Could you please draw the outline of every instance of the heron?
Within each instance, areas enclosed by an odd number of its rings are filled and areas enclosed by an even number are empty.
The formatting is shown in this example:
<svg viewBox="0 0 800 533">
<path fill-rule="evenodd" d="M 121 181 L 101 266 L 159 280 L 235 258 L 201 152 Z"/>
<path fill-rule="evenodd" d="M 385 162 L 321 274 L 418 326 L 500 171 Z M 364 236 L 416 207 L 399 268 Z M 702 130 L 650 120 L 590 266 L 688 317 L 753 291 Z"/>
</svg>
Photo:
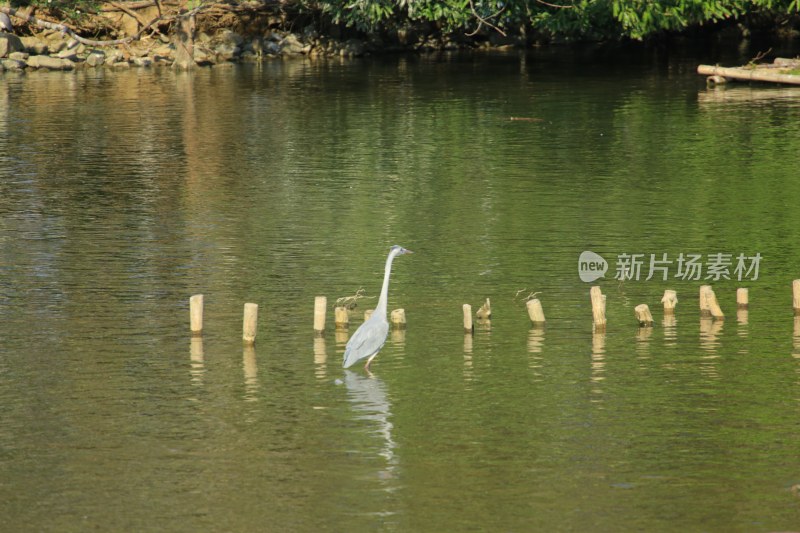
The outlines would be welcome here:
<svg viewBox="0 0 800 533">
<path fill-rule="evenodd" d="M 10 18 L 6 13 L 0 12 L 0 31 L 13 32 L 13 26 L 11 22 Z"/>
<path fill-rule="evenodd" d="M 387 309 L 388 289 L 392 263 L 396 256 L 413 252 L 395 244 L 391 249 L 386 261 L 383 284 L 376 308 L 373 313 L 356 331 L 347 343 L 343 359 L 343 367 L 347 369 L 362 359 L 367 358 L 365 369 L 369 371 L 369 366 L 382 347 L 388 334 L 389 326 L 387 319 Z"/>
</svg>

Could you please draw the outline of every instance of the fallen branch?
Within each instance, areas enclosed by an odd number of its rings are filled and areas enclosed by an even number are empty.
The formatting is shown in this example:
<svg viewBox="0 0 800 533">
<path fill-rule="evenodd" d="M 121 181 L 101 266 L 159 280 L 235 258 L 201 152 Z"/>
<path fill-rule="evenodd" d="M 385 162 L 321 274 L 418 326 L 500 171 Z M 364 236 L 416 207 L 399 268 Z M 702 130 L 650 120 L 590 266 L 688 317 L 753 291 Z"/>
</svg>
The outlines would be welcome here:
<svg viewBox="0 0 800 533">
<path fill-rule="evenodd" d="M 66 25 L 44 21 L 33 16 L 18 12 L 15 8 L 0 6 L 0 11 L 23 21 L 41 28 L 51 29 L 70 36 L 78 42 L 88 46 L 100 47 L 103 46 L 115 46 L 129 43 L 139 39 L 143 33 L 155 25 L 162 22 L 170 22 L 179 18 L 192 16 L 201 11 L 204 6 L 199 6 L 190 11 L 185 12 L 172 15 L 162 15 L 155 18 L 144 26 L 135 34 L 126 38 L 111 40 L 98 40 L 88 39 L 80 36 L 72 29 Z"/>
</svg>

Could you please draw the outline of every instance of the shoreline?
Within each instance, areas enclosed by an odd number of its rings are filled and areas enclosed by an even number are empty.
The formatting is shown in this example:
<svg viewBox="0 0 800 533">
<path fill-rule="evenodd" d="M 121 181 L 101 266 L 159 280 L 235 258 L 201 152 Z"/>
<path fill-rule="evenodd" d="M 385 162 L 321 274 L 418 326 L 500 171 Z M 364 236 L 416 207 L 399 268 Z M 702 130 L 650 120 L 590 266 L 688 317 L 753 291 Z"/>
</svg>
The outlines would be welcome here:
<svg viewBox="0 0 800 533">
<path fill-rule="evenodd" d="M 386 34 L 364 34 L 334 26 L 323 33 L 313 24 L 289 31 L 264 14 L 245 28 L 239 19 L 191 15 L 169 16 L 164 32 L 155 25 L 156 19 L 146 24 L 121 11 L 114 22 L 115 32 L 110 35 L 123 37 L 115 40 L 97 41 L 81 37 L 71 28 L 57 23 L 42 21 L 26 13 L 12 14 L 27 21 L 27 25 L 8 31 L 0 31 L 0 71 L 24 71 L 28 69 L 61 70 L 65 71 L 83 68 L 101 68 L 122 69 L 136 67 L 166 66 L 185 69 L 298 58 L 316 59 L 353 58 L 374 55 L 421 55 L 446 52 L 469 52 L 520 51 L 563 46 L 660 46 L 683 40 L 707 39 L 720 44 L 742 45 L 753 36 L 742 27 L 716 29 L 694 34 L 685 32 L 645 41 L 573 41 L 539 40 L 529 36 L 503 36 L 493 33 L 470 36 L 463 34 L 446 34 L 423 24 Z M 773 34 L 761 36 L 797 49 L 797 36 Z M 17 35 L 15 31 L 23 29 L 29 35 Z"/>
</svg>

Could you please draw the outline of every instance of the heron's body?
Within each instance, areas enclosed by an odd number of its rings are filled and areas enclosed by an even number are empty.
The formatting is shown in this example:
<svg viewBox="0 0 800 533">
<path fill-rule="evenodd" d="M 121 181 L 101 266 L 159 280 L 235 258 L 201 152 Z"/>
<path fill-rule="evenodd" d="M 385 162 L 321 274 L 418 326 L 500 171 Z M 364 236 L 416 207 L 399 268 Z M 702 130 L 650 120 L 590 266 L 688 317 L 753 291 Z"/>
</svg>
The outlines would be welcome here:
<svg viewBox="0 0 800 533">
<path fill-rule="evenodd" d="M 361 325 L 347 343 L 343 360 L 343 367 L 348 368 L 361 360 L 368 359 L 365 365 L 366 369 L 385 343 L 389 328 L 387 313 L 388 288 L 392 262 L 395 256 L 411 252 L 399 246 L 393 246 L 386 261 L 383 284 L 377 305 L 371 317 Z"/>
</svg>

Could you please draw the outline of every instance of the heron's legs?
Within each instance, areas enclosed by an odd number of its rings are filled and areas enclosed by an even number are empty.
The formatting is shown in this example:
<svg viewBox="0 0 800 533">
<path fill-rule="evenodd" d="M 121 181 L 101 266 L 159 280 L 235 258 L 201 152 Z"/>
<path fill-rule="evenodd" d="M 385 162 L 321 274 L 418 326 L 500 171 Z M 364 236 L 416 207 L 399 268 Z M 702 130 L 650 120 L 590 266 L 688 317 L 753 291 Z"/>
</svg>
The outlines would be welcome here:
<svg viewBox="0 0 800 533">
<path fill-rule="evenodd" d="M 372 360 L 377 356 L 377 351 L 376 353 L 369 357 L 366 362 L 364 367 L 367 372 L 369 372 L 369 367 Z"/>
</svg>

